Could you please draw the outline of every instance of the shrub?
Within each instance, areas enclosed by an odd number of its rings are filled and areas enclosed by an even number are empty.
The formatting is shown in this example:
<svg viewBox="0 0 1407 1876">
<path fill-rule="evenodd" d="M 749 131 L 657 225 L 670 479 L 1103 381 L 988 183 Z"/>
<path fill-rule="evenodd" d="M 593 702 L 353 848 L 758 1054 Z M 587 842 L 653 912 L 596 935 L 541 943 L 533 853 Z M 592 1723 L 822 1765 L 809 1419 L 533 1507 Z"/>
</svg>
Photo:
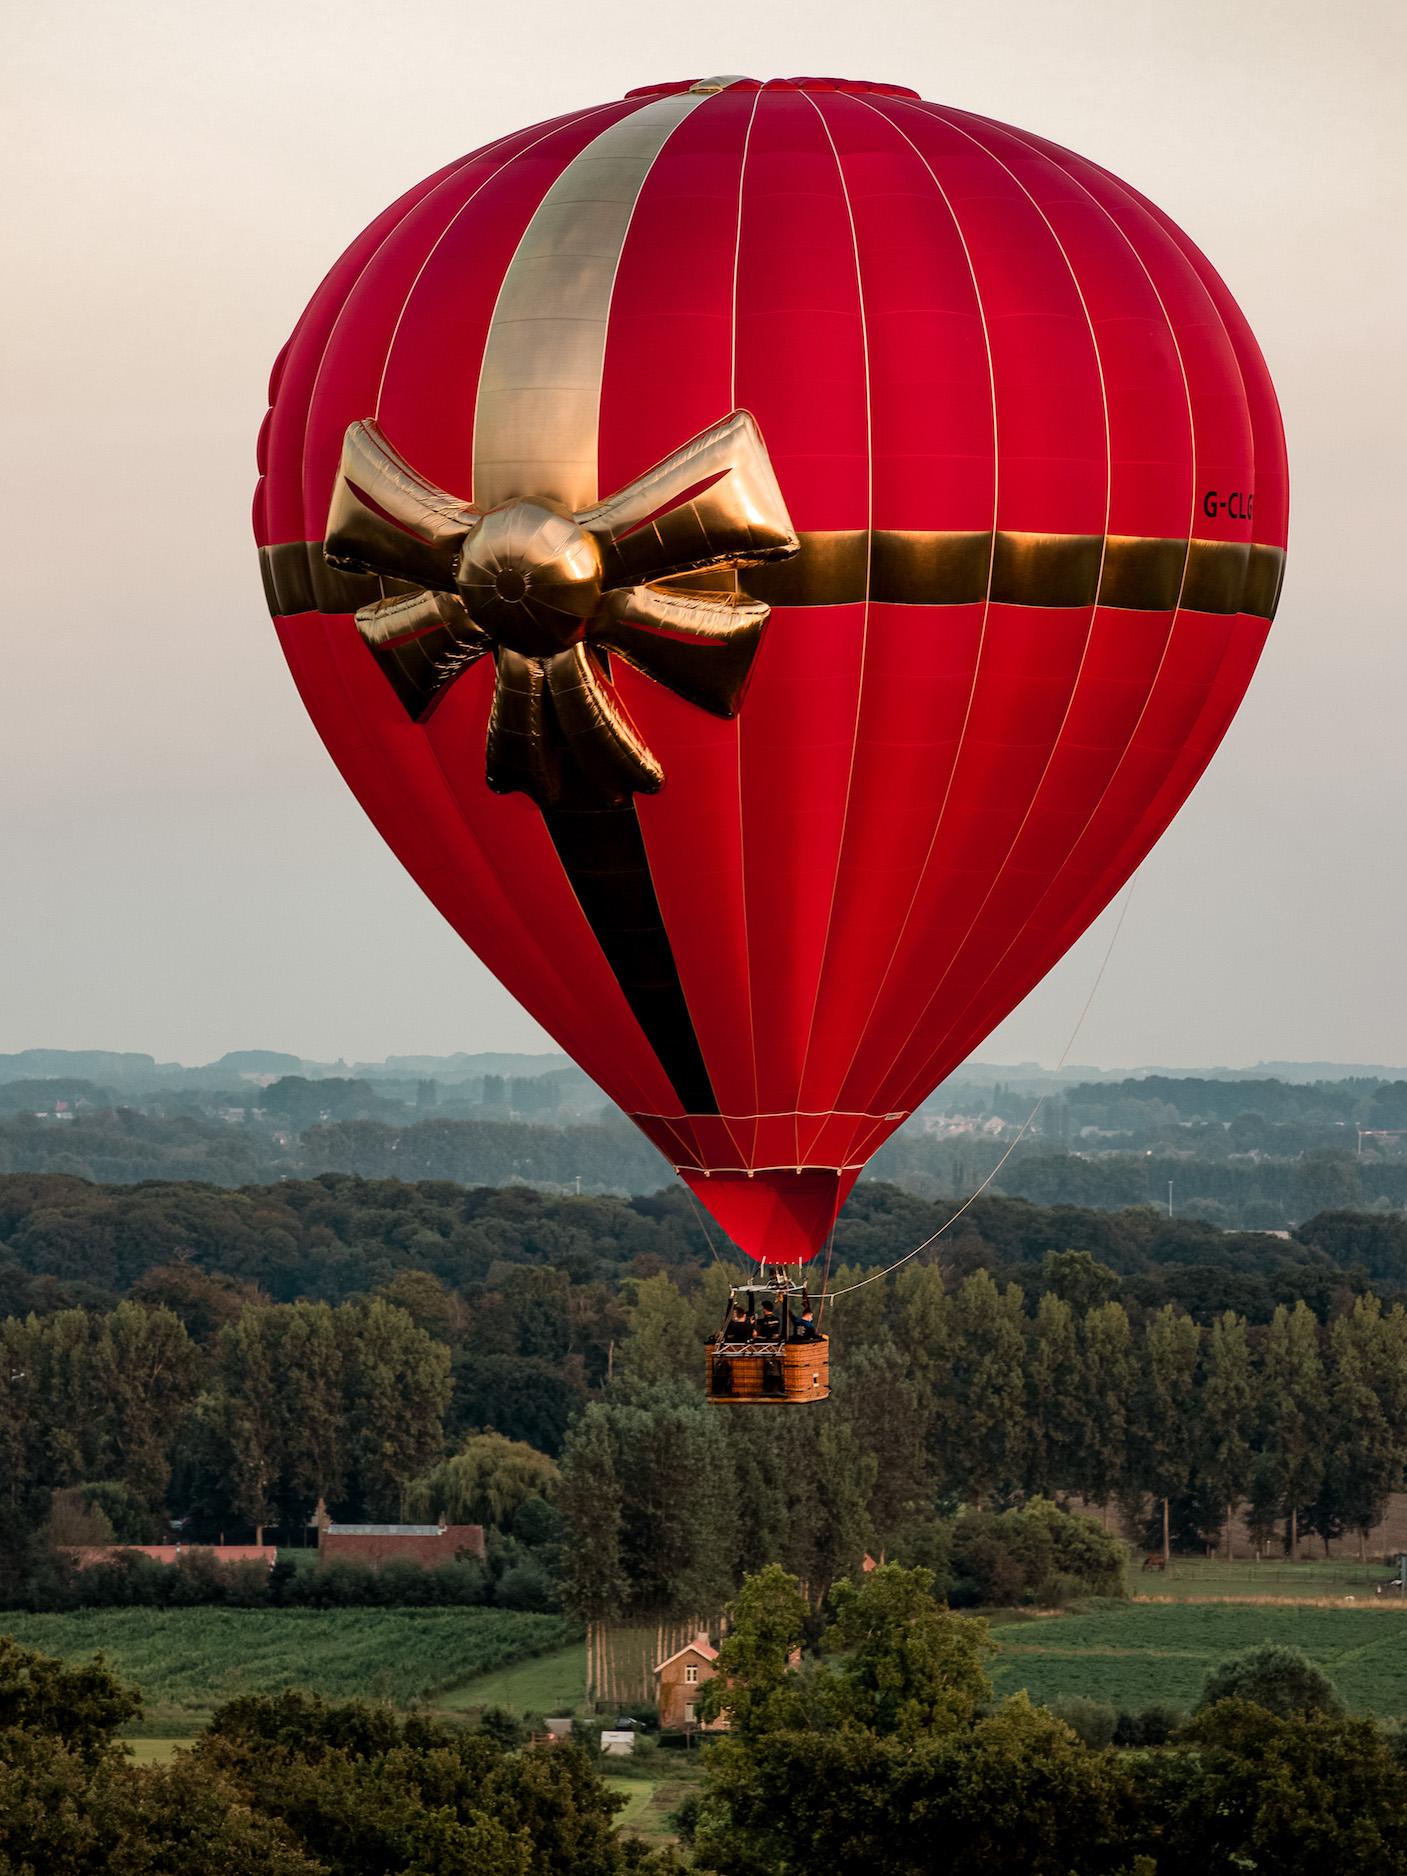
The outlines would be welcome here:
<svg viewBox="0 0 1407 1876">
<path fill-rule="evenodd" d="M 1344 1710 L 1344 1703 L 1329 1677 L 1299 1649 L 1279 1644 L 1266 1644 L 1221 1662 L 1208 1676 L 1198 1708 L 1199 1713 L 1223 1700 L 1248 1701 L 1284 1719 L 1312 1712 L 1339 1716 Z"/>
<path fill-rule="evenodd" d="M 543 1566 L 533 1561 L 523 1561 L 512 1566 L 497 1583 L 494 1598 L 495 1605 L 501 1608 L 545 1613 L 554 1611 L 559 1607 L 556 1588 L 551 1577 Z"/>
<path fill-rule="evenodd" d="M 950 1598 L 955 1605 L 1011 1606 L 1022 1602 L 1027 1585 L 1021 1564 L 996 1532 L 997 1519 L 987 1514 L 973 1514 L 960 1518 L 955 1529 L 952 1550 L 953 1575 Z"/>
<path fill-rule="evenodd" d="M 1048 1501 L 1039 1498 L 1000 1514 L 964 1511 L 953 1524 L 951 1600 L 958 1605 L 1060 1605 L 1080 1596 L 1122 1594 L 1124 1553 L 1120 1544 L 1091 1519 L 1063 1511 Z"/>
<path fill-rule="evenodd" d="M 1136 1712 L 1121 1711 L 1115 1723 L 1113 1743 L 1117 1746 L 1157 1747 L 1167 1744 L 1186 1717 L 1181 1709 L 1165 1704 L 1154 1703 Z"/>
<path fill-rule="evenodd" d="M 1077 1694 L 1065 1694 L 1046 1702 L 1047 1708 L 1066 1724 L 1085 1745 L 1097 1750 L 1114 1744 L 1116 1733 L 1116 1716 L 1113 1708 L 1107 1703 Z"/>
</svg>

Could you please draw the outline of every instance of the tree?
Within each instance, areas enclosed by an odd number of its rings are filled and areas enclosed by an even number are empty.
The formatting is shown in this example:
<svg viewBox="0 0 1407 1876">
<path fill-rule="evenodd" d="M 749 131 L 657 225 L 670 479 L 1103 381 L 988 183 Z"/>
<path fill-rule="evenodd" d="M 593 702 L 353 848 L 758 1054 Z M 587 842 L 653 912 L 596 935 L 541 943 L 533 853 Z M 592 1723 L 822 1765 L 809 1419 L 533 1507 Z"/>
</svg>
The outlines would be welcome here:
<svg viewBox="0 0 1407 1876">
<path fill-rule="evenodd" d="M 1310 1512 L 1310 1522 L 1325 1540 L 1326 1555 L 1330 1537 L 1347 1528 L 1358 1532 L 1360 1560 L 1365 1558 L 1367 1533 L 1384 1518 L 1390 1495 L 1401 1477 L 1402 1461 L 1398 1435 L 1389 1418 L 1393 1367 L 1380 1306 L 1376 1298 L 1358 1298 L 1349 1314 L 1334 1320 L 1329 1333 L 1328 1423 L 1337 1433 L 1327 1446 L 1320 1493 Z"/>
<path fill-rule="evenodd" d="M 103 1320 L 94 1349 L 94 1365 L 105 1400 L 106 1444 L 110 1458 L 102 1473 L 121 1478 L 150 1509 L 161 1506 L 170 1478 L 170 1450 L 177 1427 L 195 1395 L 199 1364 L 196 1350 L 179 1318 L 170 1309 L 123 1301 Z"/>
<path fill-rule="evenodd" d="M 35 1427 L 44 1482 L 60 1486 L 100 1475 L 107 1427 L 103 1380 L 94 1357 L 93 1326 L 84 1310 L 64 1310 L 42 1321 L 31 1318 L 26 1326 L 27 1351 L 22 1355 L 27 1394 L 39 1412 Z"/>
<path fill-rule="evenodd" d="M 451 1390 L 449 1350 L 434 1341 L 402 1310 L 375 1299 L 365 1306 L 346 1305 L 338 1314 L 343 1335 L 348 1407 L 346 1430 L 350 1479 L 356 1497 L 371 1517 L 395 1518 L 401 1515 L 402 1494 L 411 1481 L 438 1458 L 443 1448 L 443 1421 Z"/>
<path fill-rule="evenodd" d="M 681 1401 L 671 1388 L 629 1405 L 611 1405 L 609 1412 L 620 1460 L 622 1550 L 633 1610 L 643 1616 L 671 1615 L 685 1618 L 720 1609 L 733 1585 L 739 1511 L 731 1486 L 727 1429 L 719 1412 L 695 1400 Z"/>
<path fill-rule="evenodd" d="M 301 1301 L 260 1313 L 262 1326 L 269 1339 L 269 1360 L 276 1377 L 275 1410 L 278 1474 L 275 1496 L 284 1522 L 304 1519 L 319 1501 L 337 1502 L 345 1491 L 349 1459 L 347 1450 L 348 1386 L 345 1352 L 334 1310 L 324 1302 Z"/>
<path fill-rule="evenodd" d="M 1024 1479 L 1028 1490 L 1047 1496 L 1076 1487 L 1079 1475 L 1078 1454 L 1087 1417 L 1086 1381 L 1074 1311 L 1063 1297 L 1049 1290 L 1042 1295 L 1028 1330 L 1028 1350 L 1025 1363 L 1029 1444 Z"/>
<path fill-rule="evenodd" d="M 429 1271 L 411 1268 L 397 1272 L 375 1292 L 379 1298 L 394 1307 L 404 1310 L 418 1326 L 434 1339 L 453 1347 L 463 1340 L 467 1332 L 469 1313 L 462 1298 Z"/>
<path fill-rule="evenodd" d="M 731 1728 L 739 1738 L 758 1737 L 799 1720 L 801 1710 L 795 1702 L 795 1668 L 810 1613 L 799 1583 L 779 1565 L 774 1564 L 746 1577 L 727 1609 L 728 1621 L 716 1664 L 716 1676 L 704 1687 L 699 1704 L 700 1717 L 709 1722 L 727 1712 Z"/>
<path fill-rule="evenodd" d="M 633 1298 L 627 1308 L 627 1331 L 618 1354 L 615 1372 L 617 1383 L 624 1396 L 633 1398 L 660 1385 L 679 1381 L 699 1371 L 703 1362 L 700 1343 L 686 1331 L 681 1294 L 670 1276 L 662 1272 L 633 1282 Z"/>
<path fill-rule="evenodd" d="M 559 1573 L 567 1608 L 586 1621 L 612 1619 L 622 1609 L 627 1591 L 626 1565 L 623 1553 L 622 1507 L 624 1498 L 611 1410 L 599 1403 L 588 1406 L 568 1432 L 561 1459 L 561 1481 L 556 1500 L 564 1524 Z"/>
<path fill-rule="evenodd" d="M 914 1832 L 921 1855 L 924 1840 L 941 1843 L 945 1869 L 953 1876 L 1071 1876 L 1084 1872 L 1128 1870 L 1126 1780 L 1112 1755 L 1087 1749 L 1069 1726 L 1021 1692 L 970 1728 L 942 1740 L 914 1794 L 923 1805 L 924 1828 Z M 890 1868 L 880 1853 L 872 1867 Z M 933 1867 L 916 1861 L 917 1870 Z"/>
<path fill-rule="evenodd" d="M 330 1703 L 291 1691 L 280 1696 L 237 1700 L 217 1711 L 194 1753 L 198 1767 L 228 1781 L 254 1813 L 283 1822 L 303 1853 L 329 1876 L 366 1876 L 366 1872 L 434 1872 L 439 1876 L 625 1876 L 625 1871 L 668 1871 L 673 1863 L 615 1835 L 612 1819 L 621 1802 L 596 1778 L 584 1750 L 569 1741 L 544 1749 L 510 1750 L 484 1730 L 450 1728 L 418 1715 L 403 1720 L 365 1702 Z"/>
<path fill-rule="evenodd" d="M 89 1759 L 102 1751 L 122 1726 L 142 1711 L 139 1695 L 116 1679 L 99 1658 L 75 1667 L 23 1647 L 7 1637 L 0 1637 L 0 1736 L 12 1730 L 60 1736 L 70 1750 Z"/>
<path fill-rule="evenodd" d="M 1156 1782 L 1149 1767 L 1140 1780 L 1144 1811 L 1159 1837 L 1159 1867 L 1180 1870 L 1274 1870 L 1278 1876 L 1320 1876 L 1324 1870 L 1381 1871 L 1407 1867 L 1407 1777 L 1387 1742 L 1371 1722 L 1318 1711 L 1278 1715 L 1260 1705 L 1228 1697 L 1197 1714 L 1179 1737 L 1183 1749 Z"/>
<path fill-rule="evenodd" d="M 452 1523 L 477 1523 L 505 1530 L 528 1500 L 550 1497 L 559 1481 L 559 1470 L 550 1458 L 530 1447 L 493 1433 L 469 1437 L 460 1450 L 410 1484 L 406 1494 L 407 1514 L 420 1521 L 443 1514 Z"/>
<path fill-rule="evenodd" d="M 1299 1649 L 1279 1644 L 1266 1644 L 1225 1660 L 1209 1673 L 1197 1709 L 1206 1709 L 1225 1699 L 1251 1702 L 1284 1719 L 1305 1712 L 1342 1714 L 1343 1702 L 1329 1677 Z"/>
<path fill-rule="evenodd" d="M 224 1274 L 200 1268 L 188 1255 L 148 1269 L 132 1284 L 131 1296 L 134 1301 L 171 1310 L 182 1322 L 190 1338 L 203 1346 L 212 1342 L 220 1329 L 237 1318 L 244 1308 L 266 1300 L 253 1285 L 241 1283 Z"/>
<path fill-rule="evenodd" d="M 966 1278 L 951 1299 L 949 1322 L 949 1376 L 939 1413 L 939 1436 L 947 1458 L 949 1475 L 957 1490 L 975 1502 L 1010 1489 L 1020 1482 L 1026 1442 L 1024 1379 L 1025 1334 L 1021 1292 L 1012 1284 L 1000 1291 L 984 1269 Z"/>
<path fill-rule="evenodd" d="M 275 1364 L 271 1326 L 272 1310 L 250 1309 L 219 1332 L 214 1353 L 219 1387 L 205 1405 L 204 1419 L 220 1455 L 219 1464 L 229 1509 L 255 1526 L 256 1542 L 261 1542 L 263 1526 L 276 1515 L 274 1498 L 282 1463 L 280 1428 L 282 1414 L 278 1393 L 282 1381 Z"/>
<path fill-rule="evenodd" d="M 860 1448 L 874 1460 L 873 1479 L 866 1506 L 867 1519 L 881 1548 L 887 1546 L 909 1517 L 933 1501 L 936 1492 L 927 1465 L 922 1417 L 915 1387 L 907 1375 L 897 1348 L 887 1334 L 882 1341 L 862 1346 L 841 1365 L 833 1390 L 837 1413 L 843 1416 Z"/>
<path fill-rule="evenodd" d="M 1090 1502 L 1104 1506 L 1124 1487 L 1128 1468 L 1128 1421 L 1134 1378 L 1131 1332 L 1127 1315 L 1121 1303 L 1109 1302 L 1090 1310 L 1083 1319 L 1081 1338 L 1087 1402 L 1084 1435 L 1077 1450 L 1074 1477 L 1081 1494 Z"/>
<path fill-rule="evenodd" d="M 1147 1324 L 1133 1396 L 1129 1443 L 1129 1483 L 1162 1502 L 1162 1544 L 1165 1563 L 1170 1558 L 1169 1499 L 1186 1486 L 1191 1470 L 1194 1446 L 1193 1402 L 1201 1334 L 1193 1321 L 1168 1303 L 1156 1312 Z"/>
<path fill-rule="evenodd" d="M 1351 1208 L 1363 1209 L 1364 1199 L 1360 1171 L 1354 1157 L 1346 1151 L 1329 1149 L 1303 1153 L 1295 1169 L 1293 1201 L 1295 1218 L 1307 1218 L 1318 1213 Z"/>
<path fill-rule="evenodd" d="M 836 1421 L 827 1419 L 810 1423 L 814 1429 L 814 1469 L 799 1478 L 802 1517 L 797 1530 L 803 1579 L 818 1604 L 836 1578 L 857 1572 L 872 1536 L 867 1507 L 878 1467 L 874 1456 L 862 1449 L 852 1429 Z"/>
<path fill-rule="evenodd" d="M 1255 1379 L 1245 1320 L 1232 1311 L 1225 1311 L 1213 1322 L 1208 1339 L 1205 1370 L 1197 1414 L 1195 1471 L 1217 1503 L 1225 1508 L 1225 1540 L 1228 1559 L 1231 1554 L 1234 1511 L 1250 1490 L 1256 1406 Z"/>
<path fill-rule="evenodd" d="M 882 1565 L 862 1583 L 836 1585 L 835 1618 L 818 1661 L 798 1659 L 806 1606 L 781 1570 L 751 1578 L 730 1611 L 734 1625 L 720 1652 L 718 1676 L 704 1693 L 705 1712 L 729 1711 L 733 1729 L 710 1748 L 695 1837 L 697 1865 L 721 1876 L 804 1876 L 821 1868 L 838 1876 L 929 1876 L 938 1868 L 954 1876 L 1000 1871 L 1033 1876 L 1078 1876 L 1117 1869 L 1114 1830 L 1123 1783 L 1107 1755 L 1088 1751 L 1065 1725 L 1019 1696 L 988 1716 L 980 1712 L 987 1695 L 985 1625 L 950 1613 L 933 1599 L 928 1572 Z"/>
<path fill-rule="evenodd" d="M 1113 1299 L 1118 1294 L 1119 1280 L 1115 1272 L 1084 1250 L 1072 1249 L 1046 1252 L 1041 1267 L 1041 1276 L 1045 1288 L 1081 1315 Z"/>
<path fill-rule="evenodd" d="M 984 1660 L 994 1650 L 984 1622 L 956 1615 L 935 1600 L 932 1572 L 882 1564 L 857 1583 L 843 1578 L 831 1591 L 833 1622 L 822 1645 L 844 1658 L 843 1693 L 839 1709 L 845 1723 L 912 1740 L 969 1723 L 992 1691 Z"/>
<path fill-rule="evenodd" d="M 1290 1557 L 1298 1561 L 1299 1512 L 1318 1497 L 1323 1475 L 1323 1371 L 1320 1357 L 1318 1324 L 1302 1299 L 1290 1310 L 1281 1305 L 1276 1309 L 1266 1335 L 1261 1375 L 1262 1429 L 1265 1457 L 1288 1522 Z"/>
</svg>

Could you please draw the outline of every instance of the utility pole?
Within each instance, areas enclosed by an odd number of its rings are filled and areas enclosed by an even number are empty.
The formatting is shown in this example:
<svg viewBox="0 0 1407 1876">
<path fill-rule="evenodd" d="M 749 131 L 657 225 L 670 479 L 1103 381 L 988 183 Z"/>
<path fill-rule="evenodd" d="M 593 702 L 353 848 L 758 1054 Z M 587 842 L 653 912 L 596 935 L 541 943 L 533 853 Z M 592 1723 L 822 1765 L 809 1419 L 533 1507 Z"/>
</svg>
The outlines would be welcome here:
<svg viewBox="0 0 1407 1876">
<path fill-rule="evenodd" d="M 1168 1216 L 1171 1220 L 1173 1216 L 1173 1181 L 1168 1181 Z"/>
</svg>

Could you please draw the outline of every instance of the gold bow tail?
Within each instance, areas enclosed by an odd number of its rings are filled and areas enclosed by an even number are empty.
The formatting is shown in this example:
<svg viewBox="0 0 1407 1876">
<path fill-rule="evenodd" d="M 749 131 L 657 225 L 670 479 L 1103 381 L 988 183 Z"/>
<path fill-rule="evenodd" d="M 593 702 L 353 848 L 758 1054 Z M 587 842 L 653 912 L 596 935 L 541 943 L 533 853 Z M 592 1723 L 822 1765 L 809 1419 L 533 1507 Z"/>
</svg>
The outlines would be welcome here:
<svg viewBox="0 0 1407 1876">
<path fill-rule="evenodd" d="M 526 792 L 540 808 L 577 898 L 687 1114 L 718 1112 L 659 911 L 632 796 L 662 787 L 664 769 L 630 722 L 610 681 L 610 653 L 690 703 L 725 719 L 737 715 L 770 608 L 736 591 L 735 570 L 790 558 L 800 548 L 756 422 L 738 410 L 701 433 L 611 497 L 573 515 L 528 495 L 484 512 L 433 485 L 406 462 L 372 421 L 349 426 L 323 544 L 328 564 L 343 572 L 378 575 L 392 590 L 355 614 L 357 628 L 412 717 L 423 721 L 461 672 L 491 654 L 496 672 L 486 738 L 486 779 L 495 792 Z"/>
</svg>

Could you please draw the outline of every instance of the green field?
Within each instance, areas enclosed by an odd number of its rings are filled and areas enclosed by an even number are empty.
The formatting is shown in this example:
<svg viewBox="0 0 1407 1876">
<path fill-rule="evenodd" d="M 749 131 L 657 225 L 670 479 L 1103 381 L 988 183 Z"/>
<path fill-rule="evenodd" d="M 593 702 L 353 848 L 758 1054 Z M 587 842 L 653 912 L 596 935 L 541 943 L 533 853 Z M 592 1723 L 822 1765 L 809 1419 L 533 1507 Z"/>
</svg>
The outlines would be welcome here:
<svg viewBox="0 0 1407 1876">
<path fill-rule="evenodd" d="M 3 1629 L 24 1646 L 73 1660 L 101 1651 L 117 1674 L 141 1689 L 149 1720 L 185 1719 L 197 1722 L 223 1701 L 242 1693 L 266 1693 L 293 1686 L 335 1697 L 367 1696 L 401 1703 L 449 1701 L 461 1684 L 530 1656 L 561 1648 L 570 1628 L 560 1617 L 481 1608 L 427 1609 L 248 1610 L 201 1607 L 181 1610 L 114 1609 L 55 1614 L 6 1614 Z"/>
<path fill-rule="evenodd" d="M 1084 1695 L 1130 1711 L 1161 1702 L 1190 1709 L 1199 1697 L 1209 1670 L 1223 1658 L 1271 1641 L 1297 1647 L 1326 1670 L 1351 1708 L 1383 1717 L 1407 1718 L 1407 1612 L 1378 1603 L 1360 1609 L 1287 1604 L 1185 1603 L 1105 1604 L 1090 1612 L 1005 1624 L 993 1631 L 1000 1650 L 993 1664 L 993 1680 L 1000 1695 L 1025 1687 L 1038 1703 L 1066 1693 Z"/>
<path fill-rule="evenodd" d="M 563 1715 L 579 1712 L 585 1705 L 585 1648 L 580 1640 L 568 1646 L 505 1666 L 461 1684 L 441 1695 L 436 1704 L 456 1711 L 498 1706 L 518 1715 Z"/>
<path fill-rule="evenodd" d="M 1352 1560 L 1316 1559 L 1295 1564 L 1280 1560 L 1266 1563 L 1176 1558 L 1166 1572 L 1142 1571 L 1140 1559 L 1131 1559 L 1126 1578 L 1128 1593 L 1134 1597 L 1186 1599 L 1204 1596 L 1240 1600 L 1299 1600 L 1320 1598 L 1331 1601 L 1384 1601 L 1377 1594 L 1378 1585 L 1385 1585 L 1394 1572 L 1381 1562 L 1362 1564 Z"/>
<path fill-rule="evenodd" d="M 650 1777 L 605 1775 L 604 1782 L 609 1788 L 627 1799 L 626 1807 L 616 1815 L 617 1828 L 655 1843 L 674 1840 L 674 1833 L 669 1822 L 670 1815 L 701 1780 L 703 1767 L 700 1754 L 669 1753 L 660 1756 L 666 1763 L 652 1770 Z"/>
</svg>

